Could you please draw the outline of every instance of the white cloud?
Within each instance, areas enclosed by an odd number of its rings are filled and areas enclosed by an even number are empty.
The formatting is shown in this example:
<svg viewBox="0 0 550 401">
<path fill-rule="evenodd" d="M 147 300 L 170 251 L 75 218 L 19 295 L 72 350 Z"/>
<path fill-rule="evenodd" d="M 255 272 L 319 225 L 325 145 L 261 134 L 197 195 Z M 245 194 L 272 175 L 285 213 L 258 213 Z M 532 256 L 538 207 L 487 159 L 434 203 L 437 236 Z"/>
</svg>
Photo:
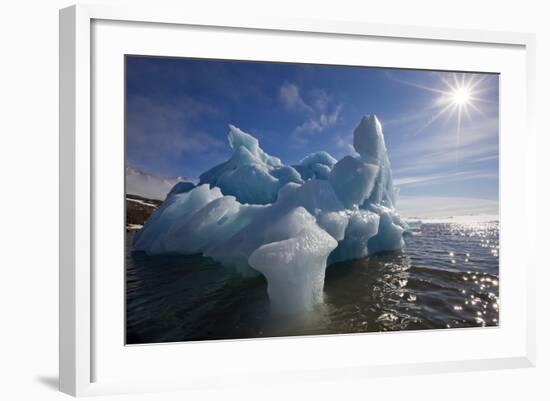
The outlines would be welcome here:
<svg viewBox="0 0 550 401">
<path fill-rule="evenodd" d="M 291 83 L 286 82 L 279 88 L 279 100 L 287 110 L 304 114 L 306 120 L 295 128 L 295 133 L 300 134 L 307 134 L 324 131 L 327 128 L 336 124 L 339 118 L 342 108 L 342 104 L 335 104 L 330 96 L 323 89 L 314 89 L 310 91 L 307 102 L 302 95 L 298 86 Z M 304 142 L 304 138 L 296 138 L 300 142 Z"/>
<path fill-rule="evenodd" d="M 341 105 L 337 105 L 328 115 L 323 112 L 310 118 L 310 119 L 296 127 L 296 132 L 320 132 L 330 126 L 334 125 L 338 120 L 339 115 L 341 110 Z"/>
<path fill-rule="evenodd" d="M 285 83 L 280 87 L 279 94 L 279 98 L 287 110 L 293 111 L 304 112 L 313 112 L 313 109 L 305 102 L 300 93 L 299 89 L 296 85 L 289 83 Z"/>
<path fill-rule="evenodd" d="M 161 177 L 145 173 L 139 170 L 129 166 L 126 166 L 126 183 L 126 193 L 129 194 L 136 195 L 151 199 L 164 200 L 167 194 L 175 184 L 183 180 L 183 177 Z"/>
<path fill-rule="evenodd" d="M 323 111 L 327 109 L 331 102 L 331 99 L 325 91 L 320 89 L 314 89 L 311 91 L 312 95 L 312 102 L 314 106 L 317 110 L 321 110 Z"/>
</svg>

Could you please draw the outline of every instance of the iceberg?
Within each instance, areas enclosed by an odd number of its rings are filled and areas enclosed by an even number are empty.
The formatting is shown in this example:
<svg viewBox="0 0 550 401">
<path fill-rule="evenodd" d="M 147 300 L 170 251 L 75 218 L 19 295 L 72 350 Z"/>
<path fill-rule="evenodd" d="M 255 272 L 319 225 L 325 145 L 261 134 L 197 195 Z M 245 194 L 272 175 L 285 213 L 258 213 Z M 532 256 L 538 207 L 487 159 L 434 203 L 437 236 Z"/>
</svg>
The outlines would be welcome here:
<svg viewBox="0 0 550 401">
<path fill-rule="evenodd" d="M 230 159 L 201 174 L 199 184 L 176 184 L 166 199 L 134 237 L 134 249 L 151 254 L 203 254 L 244 275 L 262 274 L 266 278 L 268 294 L 273 310 L 280 313 L 300 313 L 311 310 L 323 301 L 323 291 L 326 266 L 336 262 L 366 257 L 375 253 L 400 249 L 404 246 L 403 233 L 408 228 L 395 209 L 395 190 L 393 186 L 391 169 L 381 125 L 376 116 L 369 115 L 362 118 L 354 133 L 353 144 L 358 156 L 346 156 L 338 161 L 326 152 L 318 152 L 307 156 L 294 166 L 284 165 L 281 160 L 268 154 L 261 148 L 257 139 L 234 126 L 229 126 L 228 140 L 233 153 Z"/>
<path fill-rule="evenodd" d="M 350 156 L 346 156 L 335 165 L 329 176 L 329 181 L 338 197 L 345 206 L 350 209 L 359 207 L 370 197 L 374 187 L 379 170 L 379 166 L 374 164 L 366 163 L 359 159 Z"/>
<path fill-rule="evenodd" d="M 303 183 L 300 175 L 292 166 L 283 166 L 280 159 L 269 155 L 261 149 L 257 139 L 234 126 L 229 124 L 228 142 L 233 151 L 233 155 L 229 160 L 214 167 L 201 175 L 199 184 L 209 184 L 214 187 L 219 187 L 225 195 L 234 195 L 241 203 L 256 204 L 267 204 L 275 201 L 279 188 L 290 182 Z"/>
<path fill-rule="evenodd" d="M 309 155 L 302 159 L 298 165 L 293 165 L 294 169 L 298 172 L 303 180 L 307 180 L 313 178 L 324 179 L 328 179 L 330 173 L 337 161 L 328 153 L 324 151 L 320 151 Z"/>
<path fill-rule="evenodd" d="M 322 301 L 326 265 L 328 256 L 338 245 L 337 241 L 330 235 L 316 224 L 316 219 L 303 208 L 297 208 L 285 217 L 290 225 L 294 225 L 297 220 L 301 224 L 295 235 L 286 240 L 271 242 L 261 246 L 252 253 L 249 258 L 250 266 L 260 272 L 266 277 L 268 285 L 267 291 L 274 309 L 278 311 L 287 311 L 296 309 L 303 310 L 309 310 Z"/>
</svg>

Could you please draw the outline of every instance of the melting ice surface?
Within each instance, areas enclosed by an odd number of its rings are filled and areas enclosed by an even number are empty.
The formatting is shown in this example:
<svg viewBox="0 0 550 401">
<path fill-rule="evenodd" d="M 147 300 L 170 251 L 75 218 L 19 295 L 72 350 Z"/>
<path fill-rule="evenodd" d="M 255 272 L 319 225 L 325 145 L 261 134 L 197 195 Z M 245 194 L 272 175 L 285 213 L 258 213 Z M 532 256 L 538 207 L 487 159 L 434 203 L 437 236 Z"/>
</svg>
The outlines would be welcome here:
<svg viewBox="0 0 550 401">
<path fill-rule="evenodd" d="M 197 186 L 176 185 L 163 203 L 134 237 L 134 249 L 144 251 L 148 254 L 202 254 L 246 275 L 258 272 L 264 275 L 268 284 L 268 296 L 275 311 L 283 313 L 298 313 L 310 310 L 323 301 L 323 288 L 327 264 L 359 258 L 382 251 L 401 249 L 404 245 L 403 236 L 406 225 L 395 211 L 395 197 L 391 170 L 381 125 L 376 116 L 369 115 L 362 118 L 355 130 L 353 144 L 358 157 L 347 156 L 338 161 L 325 152 L 318 152 L 305 157 L 298 165 L 288 166 L 262 150 L 257 139 L 230 124 L 228 138 L 233 154 L 229 160 L 203 173 Z"/>
</svg>

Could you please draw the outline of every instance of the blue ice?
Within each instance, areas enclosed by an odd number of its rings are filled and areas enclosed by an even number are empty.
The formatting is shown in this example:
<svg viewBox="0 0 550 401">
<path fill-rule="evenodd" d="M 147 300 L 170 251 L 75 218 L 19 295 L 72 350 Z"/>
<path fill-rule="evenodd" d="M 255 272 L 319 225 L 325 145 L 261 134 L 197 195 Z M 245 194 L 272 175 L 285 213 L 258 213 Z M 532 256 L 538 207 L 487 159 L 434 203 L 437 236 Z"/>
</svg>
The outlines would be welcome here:
<svg viewBox="0 0 550 401">
<path fill-rule="evenodd" d="M 375 253 L 399 249 L 404 246 L 403 235 L 406 225 L 395 210 L 395 195 L 390 164 L 381 124 L 375 115 L 367 115 L 361 119 L 353 134 L 353 146 L 358 155 L 345 157 L 338 161 L 326 152 L 318 152 L 307 156 L 295 166 L 284 165 L 281 160 L 262 151 L 257 139 L 234 126 L 229 126 L 228 140 L 233 153 L 229 160 L 212 168 L 201 175 L 198 186 L 178 184 L 134 238 L 134 249 L 144 251 L 149 254 L 192 254 L 201 253 L 244 275 L 261 274 L 266 277 L 271 305 L 277 313 L 299 313 L 310 310 L 323 301 L 323 290 L 326 266 L 331 263 L 364 257 Z"/>
</svg>

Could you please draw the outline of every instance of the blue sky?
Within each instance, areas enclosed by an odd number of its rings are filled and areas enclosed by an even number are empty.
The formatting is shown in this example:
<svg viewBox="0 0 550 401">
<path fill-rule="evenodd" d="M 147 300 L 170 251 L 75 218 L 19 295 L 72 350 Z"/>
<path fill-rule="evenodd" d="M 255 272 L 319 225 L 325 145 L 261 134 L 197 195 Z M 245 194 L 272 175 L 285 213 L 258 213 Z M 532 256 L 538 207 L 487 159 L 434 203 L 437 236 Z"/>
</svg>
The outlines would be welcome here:
<svg viewBox="0 0 550 401">
<path fill-rule="evenodd" d="M 410 215 L 423 215 L 445 202 L 445 213 L 498 213 L 498 75 L 356 67 L 163 58 L 128 56 L 126 68 L 126 149 L 127 163 L 147 173 L 162 176 L 182 176 L 194 179 L 201 173 L 230 157 L 231 151 L 227 142 L 228 124 L 232 124 L 257 137 L 263 150 L 289 164 L 296 163 L 308 154 L 321 150 L 327 151 L 337 159 L 352 153 L 352 131 L 363 115 L 373 113 L 381 120 L 400 202 Z M 460 128 L 458 107 L 452 104 L 458 87 L 469 89 L 468 100 L 460 110 Z M 447 210 L 450 204 L 455 204 L 455 210 Z M 468 210 L 458 210 L 468 204 Z"/>
</svg>

